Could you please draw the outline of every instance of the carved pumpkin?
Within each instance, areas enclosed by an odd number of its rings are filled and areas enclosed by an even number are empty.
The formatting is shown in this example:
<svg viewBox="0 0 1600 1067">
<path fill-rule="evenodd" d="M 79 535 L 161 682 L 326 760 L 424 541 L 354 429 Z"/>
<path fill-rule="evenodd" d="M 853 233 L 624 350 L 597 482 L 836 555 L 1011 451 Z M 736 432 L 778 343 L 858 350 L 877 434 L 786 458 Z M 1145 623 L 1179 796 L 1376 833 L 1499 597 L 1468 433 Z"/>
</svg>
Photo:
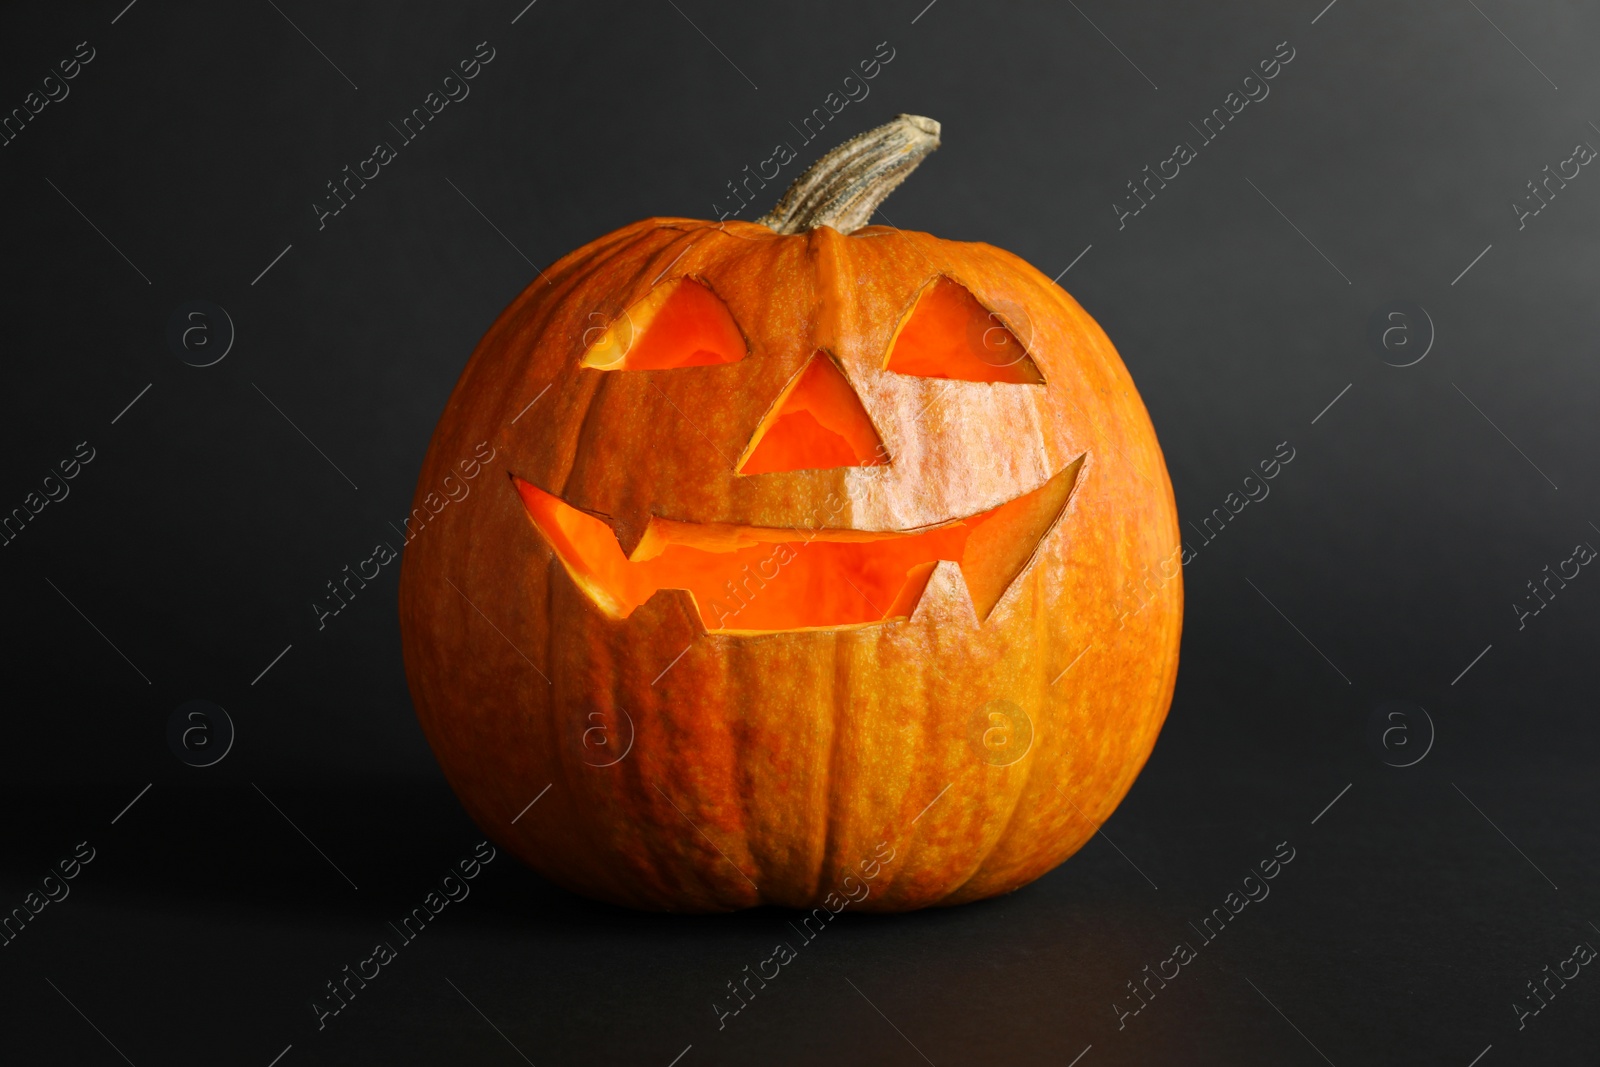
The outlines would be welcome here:
<svg viewBox="0 0 1600 1067">
<path fill-rule="evenodd" d="M 1073 299 L 1027 263 L 999 249 L 865 224 L 883 197 L 938 143 L 938 123 L 904 115 L 825 156 L 759 223 L 656 218 L 629 225 L 566 256 L 517 298 L 482 339 L 448 403 L 423 465 L 400 584 L 406 673 L 425 734 L 462 804 L 492 838 L 552 881 L 596 898 L 645 909 L 715 911 L 765 904 L 891 911 L 970 901 L 1019 888 L 1075 852 L 1116 807 L 1150 752 L 1174 691 L 1181 613 L 1177 519 L 1167 472 L 1148 416 L 1111 342 Z M 469 498 L 442 506 L 458 463 L 490 454 Z"/>
</svg>

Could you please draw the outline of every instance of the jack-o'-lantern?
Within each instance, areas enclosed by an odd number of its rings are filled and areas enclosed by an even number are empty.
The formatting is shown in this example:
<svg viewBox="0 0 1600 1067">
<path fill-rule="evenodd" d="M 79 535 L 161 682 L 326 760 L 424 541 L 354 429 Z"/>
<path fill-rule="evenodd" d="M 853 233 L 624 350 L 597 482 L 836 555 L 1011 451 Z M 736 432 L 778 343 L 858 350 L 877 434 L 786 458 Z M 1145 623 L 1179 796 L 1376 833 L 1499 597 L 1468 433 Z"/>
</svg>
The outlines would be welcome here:
<svg viewBox="0 0 1600 1067">
<path fill-rule="evenodd" d="M 716 911 L 770 904 L 818 909 L 900 910 L 970 901 L 1015 889 L 1054 867 L 1084 843 L 1120 801 L 1150 752 L 1174 691 L 1181 615 L 1177 520 L 1170 482 L 1147 414 L 1111 342 L 1074 300 L 1031 266 L 1005 251 L 866 223 L 884 197 L 938 142 L 938 123 L 906 115 L 827 154 L 757 223 L 655 217 L 623 228 L 566 256 L 525 289 L 483 337 L 450 398 L 422 466 L 399 603 L 408 680 L 426 737 L 466 810 L 492 838 L 555 883 L 607 901 L 652 910 Z M 444 507 L 461 463 L 491 457 L 466 498 Z"/>
</svg>

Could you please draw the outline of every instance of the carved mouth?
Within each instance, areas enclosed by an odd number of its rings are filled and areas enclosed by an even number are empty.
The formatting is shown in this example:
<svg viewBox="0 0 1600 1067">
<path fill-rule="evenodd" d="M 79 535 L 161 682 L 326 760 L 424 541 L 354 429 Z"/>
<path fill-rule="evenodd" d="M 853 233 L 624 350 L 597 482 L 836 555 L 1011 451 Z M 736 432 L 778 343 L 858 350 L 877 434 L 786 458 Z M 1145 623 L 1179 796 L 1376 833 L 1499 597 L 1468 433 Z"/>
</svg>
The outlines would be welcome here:
<svg viewBox="0 0 1600 1067">
<path fill-rule="evenodd" d="M 827 528 L 803 529 L 691 523 L 653 518 L 631 557 L 624 555 L 614 531 L 606 522 L 513 475 L 512 479 L 533 523 L 578 586 L 611 618 L 624 618 L 662 589 L 683 589 L 689 592 L 707 632 L 749 634 L 862 627 L 911 616 L 938 561 L 957 562 L 980 621 L 985 618 L 1026 565 L 1064 510 L 1082 465 L 1082 456 L 1034 490 L 981 513 L 917 530 L 880 532 Z"/>
</svg>

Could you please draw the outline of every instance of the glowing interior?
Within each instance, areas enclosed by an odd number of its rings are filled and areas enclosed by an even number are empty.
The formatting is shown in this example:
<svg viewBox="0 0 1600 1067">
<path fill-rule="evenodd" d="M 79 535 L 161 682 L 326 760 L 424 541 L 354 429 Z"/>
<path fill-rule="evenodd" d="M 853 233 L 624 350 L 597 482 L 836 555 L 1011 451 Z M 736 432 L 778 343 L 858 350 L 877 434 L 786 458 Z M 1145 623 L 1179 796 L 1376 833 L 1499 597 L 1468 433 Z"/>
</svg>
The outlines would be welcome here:
<svg viewBox="0 0 1600 1067">
<path fill-rule="evenodd" d="M 941 275 L 922 290 L 912 309 L 895 333 L 885 366 L 888 371 L 916 376 L 1010 384 L 1043 384 L 1043 377 L 1019 340 L 998 316 L 988 310 L 962 285 Z"/>
<path fill-rule="evenodd" d="M 878 465 L 887 461 L 878 436 L 854 390 L 830 358 L 818 352 L 791 382 L 755 434 L 737 471 L 747 475 L 778 471 Z"/>
<path fill-rule="evenodd" d="M 588 346 L 580 365 L 601 370 L 662 370 L 736 362 L 744 358 L 748 348 L 726 305 L 704 285 L 691 278 L 678 278 L 657 287 L 619 316 Z"/>
<path fill-rule="evenodd" d="M 653 520 L 630 560 L 607 523 L 518 478 L 512 478 L 532 520 L 573 579 L 610 617 L 625 618 L 660 589 L 688 589 L 707 631 L 746 634 L 853 627 L 910 617 L 938 560 L 958 561 L 979 617 L 984 619 L 1022 569 L 1064 508 L 1082 463 L 1080 458 L 1035 490 L 980 514 L 913 532 L 878 532 L 832 529 L 803 530 Z"/>
</svg>

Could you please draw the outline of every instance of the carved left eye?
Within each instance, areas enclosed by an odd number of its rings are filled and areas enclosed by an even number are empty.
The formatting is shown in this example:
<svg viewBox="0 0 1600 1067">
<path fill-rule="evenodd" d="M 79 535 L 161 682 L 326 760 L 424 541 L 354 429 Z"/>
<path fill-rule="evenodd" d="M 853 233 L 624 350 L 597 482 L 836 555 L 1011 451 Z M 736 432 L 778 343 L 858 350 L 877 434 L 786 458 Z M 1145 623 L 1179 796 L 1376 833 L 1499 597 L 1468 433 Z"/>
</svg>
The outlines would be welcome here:
<svg viewBox="0 0 1600 1067">
<path fill-rule="evenodd" d="M 579 366 L 602 370 L 663 370 L 731 363 L 744 359 L 749 349 L 726 304 L 699 280 L 682 276 L 658 286 L 606 325 L 591 327 L 584 336 L 587 347 Z"/>
<path fill-rule="evenodd" d="M 981 382 L 1042 385 L 1045 381 L 1015 329 L 1029 334 L 1027 322 L 1009 322 L 1005 319 L 1024 315 L 1019 308 L 1007 317 L 984 306 L 966 287 L 942 274 L 924 286 L 890 343 L 885 369 L 891 372 L 917 376 Z"/>
</svg>

